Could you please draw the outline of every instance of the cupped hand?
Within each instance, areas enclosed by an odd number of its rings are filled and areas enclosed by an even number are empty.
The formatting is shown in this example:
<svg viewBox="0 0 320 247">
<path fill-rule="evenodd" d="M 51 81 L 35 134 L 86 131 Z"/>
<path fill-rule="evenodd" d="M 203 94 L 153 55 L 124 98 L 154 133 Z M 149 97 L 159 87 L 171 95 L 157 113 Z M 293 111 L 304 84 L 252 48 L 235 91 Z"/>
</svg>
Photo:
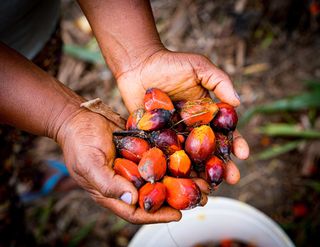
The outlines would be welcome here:
<svg viewBox="0 0 320 247">
<path fill-rule="evenodd" d="M 59 131 L 58 141 L 62 148 L 67 168 L 72 176 L 80 186 L 84 188 L 97 203 L 111 210 L 116 214 L 129 222 L 138 224 L 177 221 L 182 217 L 179 211 L 169 207 L 163 207 L 155 213 L 148 213 L 136 206 L 138 198 L 138 192 L 132 183 L 120 176 L 115 174 L 112 167 L 115 156 L 115 148 L 113 144 L 112 134 L 116 126 L 98 114 L 83 110 L 62 125 Z"/>
<path fill-rule="evenodd" d="M 196 54 L 171 52 L 162 48 L 148 57 L 142 59 L 138 66 L 118 74 L 116 77 L 121 94 L 126 105 L 130 112 L 142 106 L 144 96 L 146 89 L 153 87 L 158 88 L 164 91 L 174 100 L 185 100 L 198 99 L 204 97 L 209 96 L 209 91 L 213 92 L 217 98 L 235 107 L 240 104 L 239 98 L 228 75 L 213 64 L 206 57 Z M 249 155 L 249 148 L 247 143 L 237 130 L 234 134 L 233 151 L 234 155 L 240 159 L 246 159 Z M 240 178 L 239 170 L 233 162 L 229 161 L 226 166 L 227 167 L 225 180 L 231 184 L 237 183 Z"/>
</svg>

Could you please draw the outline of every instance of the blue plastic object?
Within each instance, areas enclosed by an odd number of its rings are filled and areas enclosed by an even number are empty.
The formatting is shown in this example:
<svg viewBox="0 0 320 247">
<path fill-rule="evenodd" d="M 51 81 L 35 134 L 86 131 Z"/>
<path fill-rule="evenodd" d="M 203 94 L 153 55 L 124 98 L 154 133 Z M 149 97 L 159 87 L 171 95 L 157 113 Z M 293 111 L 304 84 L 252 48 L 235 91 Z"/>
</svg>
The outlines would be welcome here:
<svg viewBox="0 0 320 247">
<path fill-rule="evenodd" d="M 64 163 L 61 162 L 56 160 L 47 160 L 46 163 L 47 165 L 55 170 L 57 172 L 50 177 L 49 177 L 43 185 L 40 191 L 36 192 L 28 192 L 21 195 L 20 198 L 22 202 L 30 202 L 39 198 L 45 196 L 49 194 L 53 191 L 55 187 L 62 178 L 70 176 L 69 175 L 69 173 Z"/>
</svg>

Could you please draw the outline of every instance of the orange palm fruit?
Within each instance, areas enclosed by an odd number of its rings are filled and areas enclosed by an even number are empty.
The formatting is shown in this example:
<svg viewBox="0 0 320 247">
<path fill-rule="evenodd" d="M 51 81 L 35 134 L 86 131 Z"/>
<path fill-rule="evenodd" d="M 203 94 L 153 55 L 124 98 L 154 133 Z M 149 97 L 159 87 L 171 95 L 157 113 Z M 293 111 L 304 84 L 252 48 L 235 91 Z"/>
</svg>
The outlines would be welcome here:
<svg viewBox="0 0 320 247">
<path fill-rule="evenodd" d="M 161 129 L 165 127 L 169 123 L 171 116 L 171 112 L 167 110 L 161 109 L 156 109 L 149 111 L 145 112 L 140 120 L 137 125 L 138 129 L 146 131 L 152 131 Z"/>
<path fill-rule="evenodd" d="M 199 188 L 195 182 L 191 179 L 185 178 L 177 178 L 166 176 L 165 176 L 163 180 L 163 184 L 165 185 L 167 194 L 166 199 L 167 203 L 172 207 L 179 210 L 188 209 L 190 209 L 196 207 L 199 203 L 201 199 L 201 192 Z"/>
<path fill-rule="evenodd" d="M 180 142 L 180 143 L 184 143 L 185 141 L 185 137 L 183 135 L 179 134 L 177 135 Z"/>
<path fill-rule="evenodd" d="M 151 183 L 147 183 L 139 189 L 139 203 L 140 207 L 146 211 L 151 213 L 154 212 L 160 208 L 164 202 L 166 197 L 166 188 L 163 183 L 157 182 L 153 184 Z"/>
<path fill-rule="evenodd" d="M 206 125 L 202 125 L 202 126 L 194 128 L 190 133 L 187 138 L 185 144 L 185 150 L 186 152 L 193 161 L 197 163 L 200 163 L 204 161 L 211 155 L 215 148 L 215 135 L 213 131 L 210 127 Z"/>
<path fill-rule="evenodd" d="M 131 113 L 127 120 L 126 125 L 126 129 L 129 130 L 134 130 L 138 129 L 137 124 L 138 126 L 138 123 L 142 117 L 145 111 L 144 109 L 140 108 Z"/>
<path fill-rule="evenodd" d="M 170 129 L 162 129 L 164 130 L 155 131 L 151 133 L 151 140 L 154 144 L 154 145 L 160 149 L 166 154 L 173 154 L 174 152 L 182 149 L 179 139 L 175 131 L 174 131 Z"/>
<path fill-rule="evenodd" d="M 139 163 L 138 168 L 139 172 L 143 179 L 149 182 L 153 183 L 156 181 L 160 180 L 164 175 L 166 171 L 167 166 L 166 163 L 166 159 L 164 153 L 158 148 L 154 147 L 145 152 L 142 158 Z"/>
<path fill-rule="evenodd" d="M 211 158 L 206 161 L 205 168 L 205 177 L 207 181 L 210 185 L 214 187 L 218 185 L 222 182 L 225 172 L 225 166 L 223 161 L 217 157 L 216 156 L 212 156 Z"/>
<path fill-rule="evenodd" d="M 127 137 L 119 138 L 114 138 L 115 145 L 117 150 L 121 156 L 134 162 L 138 163 L 141 159 L 144 153 L 151 148 L 148 142 L 145 140 L 141 138 L 129 136 L 125 136 Z"/>
<path fill-rule="evenodd" d="M 187 177 L 190 175 L 191 169 L 191 162 L 188 156 L 183 149 L 179 151 L 177 151 L 171 155 L 170 155 L 169 159 L 168 168 L 171 174 L 176 177 Z"/>
<path fill-rule="evenodd" d="M 202 99 L 187 101 L 183 106 L 180 114 L 182 118 L 187 126 L 198 126 L 208 124 L 212 120 L 219 109 L 217 105 L 209 98 L 202 98 Z"/>
<path fill-rule="evenodd" d="M 136 188 L 140 188 L 145 182 L 141 176 L 139 172 L 138 167 L 135 163 L 127 159 L 120 158 L 116 158 L 114 162 L 114 166 L 113 168 L 116 174 L 120 175 L 128 180 L 134 184 Z"/>
<path fill-rule="evenodd" d="M 168 95 L 159 89 L 155 88 L 149 88 L 148 90 L 147 88 L 144 98 L 144 106 L 147 111 L 150 111 L 156 109 L 163 109 L 171 111 L 174 109 L 173 103 L 172 102 Z"/>
</svg>

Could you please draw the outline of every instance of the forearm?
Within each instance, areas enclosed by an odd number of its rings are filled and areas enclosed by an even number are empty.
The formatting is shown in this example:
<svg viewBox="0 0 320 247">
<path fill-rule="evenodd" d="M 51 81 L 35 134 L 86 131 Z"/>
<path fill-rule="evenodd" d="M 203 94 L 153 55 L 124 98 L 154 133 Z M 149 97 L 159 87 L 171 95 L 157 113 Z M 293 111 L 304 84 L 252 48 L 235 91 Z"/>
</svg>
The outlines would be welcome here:
<svg viewBox="0 0 320 247">
<path fill-rule="evenodd" d="M 80 103 L 84 100 L 72 91 L 40 69 L 32 63 L 9 48 L 0 43 L 0 122 L 11 125 L 34 134 L 47 136 L 56 139 L 58 131 L 63 122 L 79 111 Z"/>
<path fill-rule="evenodd" d="M 89 1 L 85 0 L 77 0 L 89 21 L 92 28 L 97 39 L 102 52 L 106 61 L 116 78 L 122 73 L 134 68 L 145 58 L 149 57 L 157 51 L 163 48 L 154 21 L 149 1 L 145 0 L 93 0 Z"/>
</svg>

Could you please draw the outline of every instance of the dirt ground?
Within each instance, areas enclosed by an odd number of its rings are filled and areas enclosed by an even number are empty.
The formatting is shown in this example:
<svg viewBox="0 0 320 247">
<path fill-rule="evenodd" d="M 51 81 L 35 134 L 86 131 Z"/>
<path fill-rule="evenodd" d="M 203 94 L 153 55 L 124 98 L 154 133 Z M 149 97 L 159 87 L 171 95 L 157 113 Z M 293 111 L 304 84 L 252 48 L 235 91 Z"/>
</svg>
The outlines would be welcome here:
<svg viewBox="0 0 320 247">
<path fill-rule="evenodd" d="M 230 75 L 239 94 L 242 103 L 238 110 L 240 117 L 253 106 L 269 103 L 288 96 L 300 94 L 306 90 L 305 80 L 320 80 L 320 57 L 319 15 L 311 15 L 309 6 L 311 1 L 266 1 L 238 0 L 194 1 L 190 0 L 176 1 L 152 0 L 152 5 L 158 29 L 162 40 L 168 49 L 175 51 L 186 51 L 204 54 Z M 312 146 L 319 147 L 318 141 L 308 141 L 300 147 L 286 154 L 267 160 L 257 160 L 255 155 L 274 143 L 283 143 L 283 139 L 266 137 L 256 132 L 256 128 L 272 121 L 278 122 L 287 117 L 282 114 L 262 114 L 255 117 L 239 129 L 251 147 L 251 157 L 245 161 L 235 160 L 241 170 L 241 181 L 236 185 L 231 186 L 224 183 L 211 195 L 234 198 L 252 205 L 263 211 L 282 226 L 297 246 L 319 246 L 318 236 L 320 224 L 318 213 L 320 209 L 320 193 L 307 185 L 311 178 L 319 181 L 319 169 L 310 176 L 302 176 L 304 161 L 313 154 L 315 168 L 320 166 L 320 158 L 317 149 L 306 158 L 306 151 Z M 140 226 L 130 224 L 117 217 L 107 210 L 99 207 L 80 188 L 67 192 L 57 192 L 26 204 L 18 203 L 19 199 L 11 199 L 18 204 L 13 210 L 23 211 L 24 218 L 21 222 L 27 240 L 34 246 L 126 246 Z M 110 71 L 103 64 L 91 63 L 64 53 L 58 77 L 61 81 L 81 95 L 89 99 L 99 97 L 124 117 L 128 115 Z M 40 172 L 46 169 L 45 161 L 51 159 L 63 160 L 59 147 L 52 140 L 38 137 L 32 144 L 23 142 L 21 137 L 15 153 L 9 157 L 19 163 L 27 163 L 28 172 L 16 168 L 17 194 L 34 187 L 36 182 L 41 183 Z M 62 33 L 65 44 L 88 45 L 95 47 L 92 35 L 87 29 L 80 9 L 74 1 L 64 0 L 62 4 Z M 306 112 L 289 115 L 303 122 Z M 23 151 L 27 146 L 29 151 Z M 14 222 L 18 220 L 8 219 Z"/>
</svg>

